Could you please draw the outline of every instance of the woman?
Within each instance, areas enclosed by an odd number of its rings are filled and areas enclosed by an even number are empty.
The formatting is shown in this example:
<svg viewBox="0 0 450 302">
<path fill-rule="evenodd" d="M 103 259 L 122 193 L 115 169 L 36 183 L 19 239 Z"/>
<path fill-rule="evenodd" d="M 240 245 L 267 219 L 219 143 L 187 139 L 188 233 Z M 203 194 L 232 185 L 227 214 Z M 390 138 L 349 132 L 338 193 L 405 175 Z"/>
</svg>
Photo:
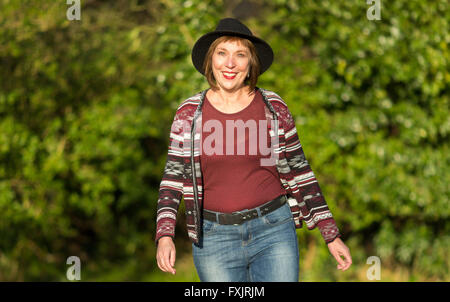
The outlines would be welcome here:
<svg viewBox="0 0 450 302">
<path fill-rule="evenodd" d="M 188 235 L 192 243 L 194 262 L 201 281 L 298 281 L 299 255 L 295 229 L 301 227 L 304 221 L 309 229 L 318 227 L 332 254 L 338 262 L 337 269 L 346 270 L 352 263 L 349 251 L 340 238 L 340 233 L 323 197 L 316 179 L 305 157 L 297 135 L 295 123 L 286 104 L 276 93 L 256 87 L 258 76 L 269 68 L 273 60 L 273 51 L 266 42 L 254 36 L 248 28 L 236 19 L 227 18 L 220 21 L 215 31 L 203 35 L 195 44 L 192 51 L 192 60 L 196 69 L 206 77 L 211 87 L 184 101 L 178 108 L 171 128 L 169 152 L 158 199 L 156 242 L 157 246 L 157 264 L 162 271 L 175 274 L 175 247 L 173 242 L 178 206 L 184 195 Z"/>
</svg>

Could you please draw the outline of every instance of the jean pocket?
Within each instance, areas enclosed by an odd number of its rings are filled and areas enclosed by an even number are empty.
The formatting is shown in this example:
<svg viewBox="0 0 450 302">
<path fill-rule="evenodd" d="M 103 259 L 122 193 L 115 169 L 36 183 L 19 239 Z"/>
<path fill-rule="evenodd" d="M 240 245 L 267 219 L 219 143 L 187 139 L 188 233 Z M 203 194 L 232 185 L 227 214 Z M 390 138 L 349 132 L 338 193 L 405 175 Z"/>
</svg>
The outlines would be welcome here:
<svg viewBox="0 0 450 302">
<path fill-rule="evenodd" d="M 216 228 L 217 224 L 211 221 L 204 219 L 206 220 L 203 220 L 202 228 L 202 232 L 203 236 L 207 236 L 213 234 L 216 230 Z"/>
<path fill-rule="evenodd" d="M 289 204 L 285 204 L 278 209 L 263 216 L 263 220 L 267 225 L 272 226 L 280 225 L 289 221 L 293 220 L 293 217 L 290 209 L 288 205 Z"/>
</svg>

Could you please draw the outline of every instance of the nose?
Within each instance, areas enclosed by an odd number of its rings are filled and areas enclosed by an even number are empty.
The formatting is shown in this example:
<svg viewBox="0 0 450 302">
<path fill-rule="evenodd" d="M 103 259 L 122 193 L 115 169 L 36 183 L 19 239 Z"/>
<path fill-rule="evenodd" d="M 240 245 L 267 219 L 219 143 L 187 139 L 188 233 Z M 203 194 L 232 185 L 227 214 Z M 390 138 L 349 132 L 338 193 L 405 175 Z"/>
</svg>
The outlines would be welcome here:
<svg viewBox="0 0 450 302">
<path fill-rule="evenodd" d="M 229 55 L 226 60 L 226 67 L 231 69 L 234 68 L 235 64 L 233 56 Z"/>
</svg>

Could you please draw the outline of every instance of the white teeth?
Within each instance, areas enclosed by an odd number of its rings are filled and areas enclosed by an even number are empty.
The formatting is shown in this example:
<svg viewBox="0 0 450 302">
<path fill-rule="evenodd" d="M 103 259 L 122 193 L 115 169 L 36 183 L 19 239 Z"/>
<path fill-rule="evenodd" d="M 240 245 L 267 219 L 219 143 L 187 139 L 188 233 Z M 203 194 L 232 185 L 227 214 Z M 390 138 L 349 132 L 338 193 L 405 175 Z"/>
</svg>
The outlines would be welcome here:
<svg viewBox="0 0 450 302">
<path fill-rule="evenodd" d="M 237 74 L 238 73 L 232 73 L 224 72 L 222 73 L 228 76 L 233 76 Z"/>
</svg>

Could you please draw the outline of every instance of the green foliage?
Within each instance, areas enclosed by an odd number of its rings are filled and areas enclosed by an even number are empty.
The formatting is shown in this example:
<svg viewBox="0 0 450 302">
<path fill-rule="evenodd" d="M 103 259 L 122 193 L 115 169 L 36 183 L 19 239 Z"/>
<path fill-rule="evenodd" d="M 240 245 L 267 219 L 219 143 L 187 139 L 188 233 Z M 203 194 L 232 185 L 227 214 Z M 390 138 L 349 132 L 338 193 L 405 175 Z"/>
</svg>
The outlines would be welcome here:
<svg viewBox="0 0 450 302">
<path fill-rule="evenodd" d="M 448 277 L 449 217 L 449 168 L 450 159 L 448 147 L 450 117 L 449 113 L 448 86 L 450 78 L 448 71 L 448 14 L 444 1 L 429 4 L 412 1 L 398 1 L 393 4 L 383 2 L 382 21 L 368 21 L 365 15 L 367 7 L 362 1 L 359 5 L 341 1 L 304 1 L 297 5 L 295 1 L 279 1 L 265 32 L 267 37 L 275 26 L 282 32 L 271 40 L 280 55 L 264 81 L 273 86 L 287 102 L 297 119 L 297 125 L 306 154 L 315 170 L 333 212 L 346 237 L 362 235 L 360 245 L 373 246 L 370 252 L 385 259 L 440 278 Z"/>
<path fill-rule="evenodd" d="M 449 221 L 449 142 L 450 125 L 449 102 L 449 17 L 447 1 L 382 1 L 381 21 L 368 21 L 366 2 L 295 0 L 259 1 L 168 0 L 152 1 L 82 1 L 81 21 L 67 21 L 65 1 L 5 1 L 0 6 L 0 280 L 65 280 L 66 258 L 74 254 L 81 258 L 83 280 L 158 280 L 162 274 L 148 274 L 157 269 L 154 256 L 155 209 L 160 180 L 166 157 L 169 127 L 176 107 L 185 98 L 207 87 L 207 81 L 191 66 L 190 51 L 197 38 L 214 28 L 221 17 L 241 16 L 255 34 L 266 39 L 275 51 L 275 63 L 259 80 L 258 86 L 273 90 L 283 97 L 296 119 L 298 131 L 307 157 L 319 180 L 322 190 L 356 261 L 363 264 L 369 255 L 379 255 L 383 264 L 406 267 L 418 278 L 448 280 Z M 334 262 L 316 230 L 310 234 L 303 230 L 299 232 L 301 257 L 306 258 L 304 280 L 340 280 Z M 190 254 L 181 214 L 177 232 L 180 249 L 176 255 Z M 239 8 L 250 2 L 255 9 Z M 192 272 L 186 272 L 182 278 L 192 279 Z"/>
</svg>

